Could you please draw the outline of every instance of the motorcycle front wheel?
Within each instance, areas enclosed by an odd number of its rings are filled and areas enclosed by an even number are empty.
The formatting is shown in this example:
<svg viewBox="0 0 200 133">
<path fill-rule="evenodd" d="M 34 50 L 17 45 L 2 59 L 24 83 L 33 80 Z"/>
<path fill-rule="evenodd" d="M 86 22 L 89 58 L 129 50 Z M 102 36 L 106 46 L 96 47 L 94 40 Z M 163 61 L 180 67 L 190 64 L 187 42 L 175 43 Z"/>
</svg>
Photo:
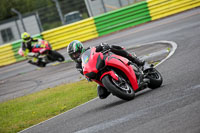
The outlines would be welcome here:
<svg viewBox="0 0 200 133">
<path fill-rule="evenodd" d="M 39 62 L 37 66 L 42 67 L 46 67 L 46 63 L 44 62 Z"/>
<path fill-rule="evenodd" d="M 135 93 L 133 89 L 125 80 L 119 81 L 114 80 L 110 75 L 106 75 L 102 78 L 102 82 L 105 87 L 106 88 L 114 95 L 120 98 L 121 99 L 129 101 L 130 100 L 134 99 L 135 95 Z"/>
</svg>

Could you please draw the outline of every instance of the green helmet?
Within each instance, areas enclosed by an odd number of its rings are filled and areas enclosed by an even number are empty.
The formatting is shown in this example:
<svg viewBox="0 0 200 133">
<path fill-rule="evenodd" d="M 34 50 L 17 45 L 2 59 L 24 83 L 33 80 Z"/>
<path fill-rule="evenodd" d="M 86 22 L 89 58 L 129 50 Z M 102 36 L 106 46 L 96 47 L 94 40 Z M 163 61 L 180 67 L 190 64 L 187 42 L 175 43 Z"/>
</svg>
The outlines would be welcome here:
<svg viewBox="0 0 200 133">
<path fill-rule="evenodd" d="M 31 40 L 31 38 L 30 34 L 29 34 L 26 32 L 25 32 L 21 34 L 21 39 L 22 37 L 23 42 L 27 42 Z"/>
<path fill-rule="evenodd" d="M 73 41 L 68 45 L 67 50 L 68 55 L 72 58 L 71 59 L 77 62 L 80 62 L 81 59 L 80 58 L 81 55 L 85 50 L 82 43 L 80 41 L 76 40 Z"/>
</svg>

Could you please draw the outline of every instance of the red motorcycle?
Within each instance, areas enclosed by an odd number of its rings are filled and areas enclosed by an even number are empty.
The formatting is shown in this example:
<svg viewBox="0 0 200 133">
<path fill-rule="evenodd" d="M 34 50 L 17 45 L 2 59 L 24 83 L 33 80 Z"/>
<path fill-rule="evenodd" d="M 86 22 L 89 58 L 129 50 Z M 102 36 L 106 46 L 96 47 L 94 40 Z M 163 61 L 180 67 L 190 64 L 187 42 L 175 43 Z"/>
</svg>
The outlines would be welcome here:
<svg viewBox="0 0 200 133">
<path fill-rule="evenodd" d="M 56 51 L 52 50 L 51 46 L 48 42 L 48 41 L 43 40 L 39 40 L 38 42 L 32 45 L 32 50 L 28 55 L 28 57 L 29 61 L 27 61 L 31 64 L 36 65 L 40 67 L 45 67 L 46 65 L 47 64 L 51 62 L 57 61 L 62 62 L 65 60 L 63 56 L 64 55 L 62 55 Z M 21 48 L 20 48 L 18 52 L 21 56 L 24 56 L 24 54 Z"/>
<path fill-rule="evenodd" d="M 96 52 L 96 48 L 94 47 L 92 48 L 87 50 L 82 54 L 81 61 L 82 59 L 83 74 L 89 79 L 96 82 L 100 85 L 104 87 L 110 92 L 114 95 L 124 100 L 130 100 L 134 99 L 135 95 L 135 93 L 144 89 L 148 87 L 152 89 L 154 89 L 160 87 L 163 81 L 161 74 L 156 70 L 153 66 L 146 63 L 144 67 L 141 68 L 127 59 L 121 56 L 114 54 L 108 50 L 101 52 Z"/>
</svg>

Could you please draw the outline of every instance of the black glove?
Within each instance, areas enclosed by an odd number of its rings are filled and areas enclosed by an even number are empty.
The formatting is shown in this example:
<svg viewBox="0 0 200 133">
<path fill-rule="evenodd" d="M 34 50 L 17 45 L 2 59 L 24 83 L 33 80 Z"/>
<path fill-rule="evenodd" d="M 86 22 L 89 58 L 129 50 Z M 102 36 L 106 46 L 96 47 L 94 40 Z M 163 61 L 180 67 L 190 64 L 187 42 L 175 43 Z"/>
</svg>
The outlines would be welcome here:
<svg viewBox="0 0 200 133">
<path fill-rule="evenodd" d="M 104 51 L 105 50 L 109 50 L 110 48 L 110 46 L 106 43 L 101 43 L 101 45 Z"/>
<path fill-rule="evenodd" d="M 84 78 L 86 78 L 88 82 L 92 82 L 92 80 L 86 77 Z"/>
</svg>

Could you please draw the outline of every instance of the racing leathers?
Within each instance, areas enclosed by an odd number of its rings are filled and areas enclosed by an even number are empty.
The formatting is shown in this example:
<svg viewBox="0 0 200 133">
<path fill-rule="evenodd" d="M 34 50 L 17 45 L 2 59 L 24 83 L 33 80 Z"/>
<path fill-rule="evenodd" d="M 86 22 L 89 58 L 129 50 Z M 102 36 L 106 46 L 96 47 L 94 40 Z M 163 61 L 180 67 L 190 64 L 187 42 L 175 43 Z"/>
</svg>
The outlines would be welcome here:
<svg viewBox="0 0 200 133">
<path fill-rule="evenodd" d="M 32 49 L 33 48 L 32 43 L 37 42 L 38 42 L 38 39 L 34 38 L 30 38 L 30 40 L 26 42 L 24 41 L 21 43 L 21 47 L 23 51 L 25 57 L 28 57 L 31 56 L 29 57 L 33 56 Z M 33 57 L 32 60 L 28 60 L 28 64 L 29 63 L 33 65 L 38 65 L 38 58 L 37 57 Z M 39 53 L 36 54 L 35 52 L 34 55 L 35 56 L 39 55 L 37 54 Z"/>
</svg>

